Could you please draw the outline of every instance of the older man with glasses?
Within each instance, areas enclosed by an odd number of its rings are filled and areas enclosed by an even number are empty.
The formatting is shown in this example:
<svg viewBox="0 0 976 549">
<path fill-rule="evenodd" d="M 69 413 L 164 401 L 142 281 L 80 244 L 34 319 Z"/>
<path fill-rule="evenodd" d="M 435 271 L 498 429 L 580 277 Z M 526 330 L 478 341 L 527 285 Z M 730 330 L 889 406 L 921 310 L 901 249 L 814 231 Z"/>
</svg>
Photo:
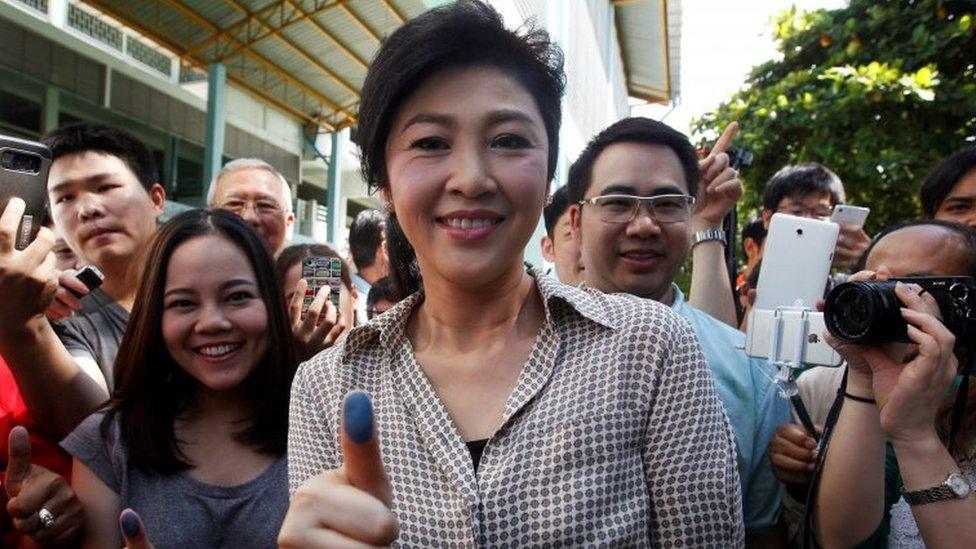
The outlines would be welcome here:
<svg viewBox="0 0 976 549">
<path fill-rule="evenodd" d="M 594 137 L 570 169 L 568 183 L 572 231 L 580 247 L 586 285 L 605 292 L 626 293 L 667 304 L 692 324 L 715 380 L 716 387 L 735 434 L 748 546 L 778 546 L 785 538 L 782 530 L 776 529 L 780 510 L 779 486 L 771 471 L 766 448 L 777 426 L 789 420 L 788 405 L 776 393 L 769 364 L 744 355 L 744 334 L 687 304 L 674 280 L 694 245 L 721 237 L 706 230 L 693 234 L 691 217 L 700 178 L 696 152 L 685 136 L 658 121 L 630 117 L 616 123 Z"/>
<path fill-rule="evenodd" d="M 239 215 L 254 228 L 272 253 L 276 256 L 291 238 L 295 219 L 292 209 L 291 190 L 286 180 L 278 171 L 265 161 L 254 158 L 241 158 L 227 163 L 217 174 L 211 184 L 208 192 L 207 203 L 209 207 L 227 210 Z"/>
</svg>

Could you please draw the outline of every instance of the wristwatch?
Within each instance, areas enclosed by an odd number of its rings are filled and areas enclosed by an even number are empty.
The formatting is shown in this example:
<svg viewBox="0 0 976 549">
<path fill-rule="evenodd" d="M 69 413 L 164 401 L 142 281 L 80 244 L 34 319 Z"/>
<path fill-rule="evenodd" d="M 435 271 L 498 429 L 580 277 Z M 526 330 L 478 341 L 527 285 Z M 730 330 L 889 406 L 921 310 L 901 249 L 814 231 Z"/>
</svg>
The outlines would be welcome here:
<svg viewBox="0 0 976 549">
<path fill-rule="evenodd" d="M 972 488 L 967 478 L 960 473 L 950 473 L 944 482 L 937 486 L 915 491 L 907 491 L 902 487 L 901 492 L 906 502 L 911 505 L 921 505 L 940 501 L 965 498 L 971 493 Z"/>
<path fill-rule="evenodd" d="M 709 229 L 700 230 L 694 233 L 691 246 L 693 247 L 698 244 L 709 241 L 719 241 L 724 243 L 726 238 L 726 232 L 722 229 L 709 228 Z"/>
</svg>

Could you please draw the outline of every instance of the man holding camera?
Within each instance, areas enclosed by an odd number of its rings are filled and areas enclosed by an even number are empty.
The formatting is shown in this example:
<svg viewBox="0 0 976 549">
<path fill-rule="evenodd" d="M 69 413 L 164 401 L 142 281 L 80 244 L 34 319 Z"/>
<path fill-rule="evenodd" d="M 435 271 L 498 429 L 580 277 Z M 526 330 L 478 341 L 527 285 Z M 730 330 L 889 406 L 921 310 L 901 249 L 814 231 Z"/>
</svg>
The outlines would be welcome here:
<svg viewBox="0 0 976 549">
<path fill-rule="evenodd" d="M 975 430 L 971 421 L 973 401 L 967 404 L 968 418 L 963 421 L 952 454 L 945 448 L 953 401 L 945 399 L 956 376 L 958 361 L 952 347 L 970 343 L 956 340 L 953 333 L 962 331 L 962 320 L 942 309 L 933 294 L 946 303 L 946 291 L 929 282 L 895 285 L 891 313 L 906 328 L 909 344 L 852 344 L 829 340 L 848 361 L 848 378 L 841 409 L 824 462 L 815 510 L 818 540 L 829 546 L 849 546 L 866 541 L 887 541 L 894 546 L 972 546 L 976 541 L 976 531 L 969 528 L 976 504 L 967 489 L 976 479 L 976 464 L 959 458 L 973 455 Z M 854 275 L 851 280 L 869 282 L 879 295 L 891 290 L 875 284 L 888 278 L 926 276 L 943 277 L 976 275 L 976 232 L 962 225 L 924 219 L 884 230 L 866 252 L 865 270 Z M 815 462 L 814 443 L 798 426 L 781 426 L 769 449 L 776 474 L 789 487 L 807 483 Z M 800 393 L 811 409 L 826 410 L 839 389 L 842 371 L 816 367 L 799 378 Z M 826 317 L 854 305 L 845 293 L 830 296 Z M 882 324 L 869 308 L 857 307 L 869 317 L 864 320 L 876 328 Z M 880 334 L 883 340 L 893 338 L 897 326 L 893 325 Z M 835 332 L 857 318 L 850 316 L 831 328 Z M 964 299 L 971 306 L 976 294 L 971 286 Z M 939 318 L 952 319 L 947 327 Z M 886 457 L 885 441 L 890 444 Z"/>
<path fill-rule="evenodd" d="M 690 322 L 696 331 L 736 438 L 748 543 L 761 545 L 764 540 L 778 546 L 780 539 L 772 528 L 779 518 L 779 487 L 770 470 L 765 448 L 776 426 L 788 420 L 788 407 L 771 382 L 772 373 L 765 361 L 748 358 L 742 350 L 744 334 L 689 306 L 673 281 L 692 247 L 691 214 L 699 179 L 699 169 L 695 151 L 685 136 L 661 123 L 648 119 L 630 117 L 607 128 L 591 141 L 569 171 L 570 214 L 574 237 L 581 247 L 585 284 L 603 292 L 622 292 L 666 303 Z"/>
</svg>

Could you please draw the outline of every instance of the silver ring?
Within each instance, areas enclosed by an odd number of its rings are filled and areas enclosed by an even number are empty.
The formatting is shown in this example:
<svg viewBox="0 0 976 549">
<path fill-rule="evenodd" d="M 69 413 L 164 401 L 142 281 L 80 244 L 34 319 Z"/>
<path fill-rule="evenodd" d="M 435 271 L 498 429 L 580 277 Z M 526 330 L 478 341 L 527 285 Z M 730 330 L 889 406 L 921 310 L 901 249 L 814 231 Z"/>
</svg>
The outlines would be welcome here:
<svg viewBox="0 0 976 549">
<path fill-rule="evenodd" d="M 40 528 L 43 529 L 50 527 L 54 524 L 56 519 L 54 515 L 51 511 L 44 507 L 42 507 L 38 512 L 38 516 L 40 523 Z"/>
</svg>

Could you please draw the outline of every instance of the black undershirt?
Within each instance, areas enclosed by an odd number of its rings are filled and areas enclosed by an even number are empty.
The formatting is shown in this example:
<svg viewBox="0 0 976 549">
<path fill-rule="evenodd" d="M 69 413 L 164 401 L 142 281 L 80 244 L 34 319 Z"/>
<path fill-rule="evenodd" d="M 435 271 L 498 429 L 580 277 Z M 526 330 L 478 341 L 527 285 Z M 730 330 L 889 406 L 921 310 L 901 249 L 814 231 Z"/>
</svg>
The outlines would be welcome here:
<svg viewBox="0 0 976 549">
<path fill-rule="evenodd" d="M 477 440 L 465 442 L 471 455 L 475 471 L 477 472 L 483 452 L 489 439 Z"/>
</svg>

